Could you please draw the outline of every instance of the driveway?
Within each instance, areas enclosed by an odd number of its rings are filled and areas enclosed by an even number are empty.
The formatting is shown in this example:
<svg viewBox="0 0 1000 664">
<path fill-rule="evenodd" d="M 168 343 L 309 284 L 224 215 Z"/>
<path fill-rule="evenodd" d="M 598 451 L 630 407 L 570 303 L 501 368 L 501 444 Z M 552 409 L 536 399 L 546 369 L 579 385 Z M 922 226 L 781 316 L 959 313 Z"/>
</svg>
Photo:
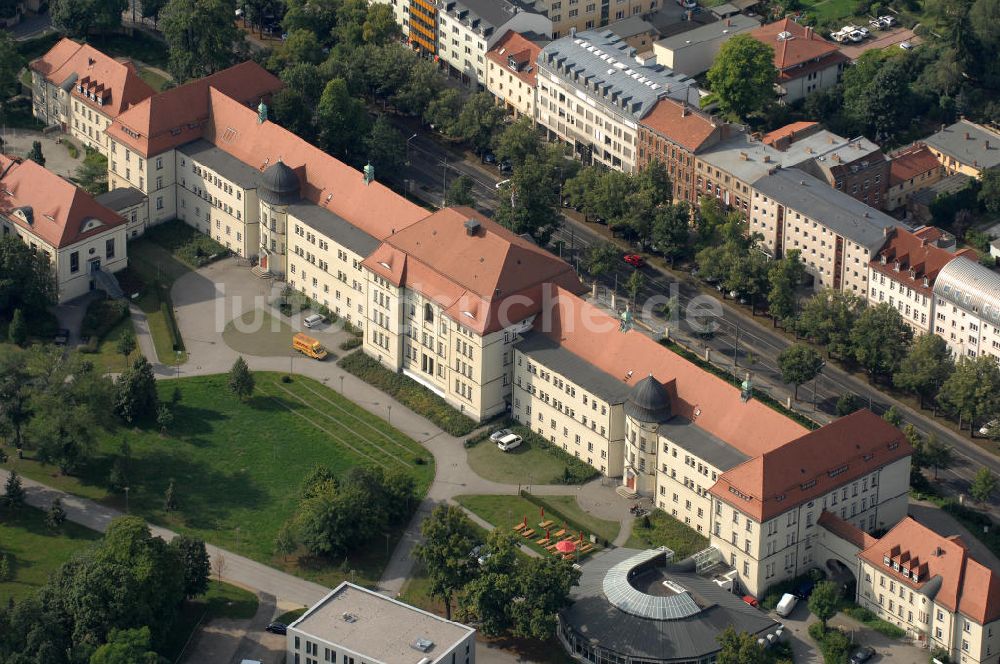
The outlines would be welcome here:
<svg viewBox="0 0 1000 664">
<path fill-rule="evenodd" d="M 881 49 L 893 46 L 899 49 L 898 44 L 904 41 L 908 41 L 913 45 L 919 44 L 922 40 L 909 28 L 898 27 L 885 32 L 871 31 L 872 37 L 857 44 L 842 45 L 840 50 L 852 60 L 857 60 L 864 52 L 875 49 Z"/>
</svg>

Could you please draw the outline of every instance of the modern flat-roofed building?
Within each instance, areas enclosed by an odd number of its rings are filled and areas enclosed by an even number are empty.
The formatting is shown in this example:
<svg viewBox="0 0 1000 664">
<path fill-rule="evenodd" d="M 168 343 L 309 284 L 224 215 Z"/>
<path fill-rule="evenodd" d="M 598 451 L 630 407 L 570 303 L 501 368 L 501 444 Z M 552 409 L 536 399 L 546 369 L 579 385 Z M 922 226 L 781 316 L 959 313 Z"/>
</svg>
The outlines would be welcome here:
<svg viewBox="0 0 1000 664">
<path fill-rule="evenodd" d="M 518 0 L 440 0 L 437 13 L 438 32 L 437 55 L 447 65 L 450 75 L 461 80 L 464 84 L 474 88 L 487 89 L 487 52 L 509 31 L 535 34 L 548 37 L 553 33 L 552 20 Z"/>
<path fill-rule="evenodd" d="M 64 37 L 42 56 L 32 61 L 28 66 L 32 79 L 33 116 L 47 125 L 57 125 L 65 132 L 108 157 L 108 147 L 105 138 L 104 130 L 123 112 L 153 95 L 155 91 L 139 77 L 138 71 L 131 62 L 120 62 L 86 44 L 81 44 Z"/>
<path fill-rule="evenodd" d="M 990 355 L 1000 361 L 1000 275 L 966 256 L 961 256 L 947 263 L 939 272 L 933 288 L 934 298 L 934 332 L 945 339 L 956 357 L 975 357 L 985 354 Z"/>
<path fill-rule="evenodd" d="M 917 334 L 934 333 L 934 301 L 933 288 L 939 272 L 946 264 L 960 256 L 967 256 L 973 260 L 978 259 L 973 249 L 965 249 L 956 253 L 954 249 L 954 238 L 935 227 L 924 227 L 914 231 L 897 227 L 888 231 L 885 244 L 869 262 L 869 288 L 867 299 L 871 305 L 886 302 L 897 309 L 904 320 Z"/>
<path fill-rule="evenodd" d="M 863 299 L 867 299 L 869 262 L 885 241 L 886 232 L 899 224 L 896 220 L 813 177 L 801 169 L 777 169 L 773 173 L 754 182 L 749 230 L 764 237 L 760 247 L 772 257 L 781 257 L 796 248 L 808 274 L 813 276 L 815 289 L 826 287 L 854 293 Z"/>
<path fill-rule="evenodd" d="M 399 601 L 348 582 L 343 582 L 288 627 L 286 637 L 286 664 L 318 664 L 322 662 L 353 664 L 475 664 L 475 629 L 444 619 Z"/>
<path fill-rule="evenodd" d="M 574 153 L 587 163 L 597 163 L 629 173 L 636 170 L 638 146 L 639 122 L 651 112 L 660 99 L 669 99 L 697 106 L 700 95 L 694 80 L 658 65 L 647 65 L 636 59 L 634 49 L 610 31 L 584 32 L 552 42 L 543 48 L 537 58 L 538 70 L 537 119 L 550 135 L 573 146 Z"/>
<path fill-rule="evenodd" d="M 510 30 L 499 39 L 487 53 L 487 68 L 486 87 L 496 100 L 517 118 L 523 115 L 535 119 L 535 99 L 537 84 L 537 56 L 541 49 L 540 45 L 520 33 Z"/>
<path fill-rule="evenodd" d="M 815 33 L 812 27 L 800 25 L 788 17 L 776 22 L 764 25 L 748 33 L 753 37 L 774 49 L 774 64 L 777 71 L 776 87 L 780 100 L 784 103 L 790 103 L 805 97 L 809 94 L 836 85 L 849 58 L 840 51 L 836 44 L 827 41 Z"/>
<path fill-rule="evenodd" d="M 730 17 L 661 39 L 653 44 L 653 51 L 657 63 L 668 67 L 677 72 L 691 76 L 696 76 L 710 69 L 723 44 L 735 35 L 753 30 L 759 27 L 760 23 L 757 19 L 740 14 L 736 14 Z"/>
<path fill-rule="evenodd" d="M 942 126 L 941 130 L 927 138 L 923 142 L 946 170 L 949 175 L 960 173 L 977 178 L 984 169 L 1000 166 L 1000 132 L 993 128 L 971 122 L 964 118 L 949 126 Z"/>
<path fill-rule="evenodd" d="M 52 264 L 56 279 L 58 303 L 63 303 L 97 289 L 103 289 L 113 295 L 119 295 L 117 282 L 111 275 L 127 267 L 126 222 L 119 214 L 99 203 L 87 192 L 30 160 L 21 161 L 0 155 L 0 234 L 17 236 L 37 253 L 46 255 Z"/>
</svg>

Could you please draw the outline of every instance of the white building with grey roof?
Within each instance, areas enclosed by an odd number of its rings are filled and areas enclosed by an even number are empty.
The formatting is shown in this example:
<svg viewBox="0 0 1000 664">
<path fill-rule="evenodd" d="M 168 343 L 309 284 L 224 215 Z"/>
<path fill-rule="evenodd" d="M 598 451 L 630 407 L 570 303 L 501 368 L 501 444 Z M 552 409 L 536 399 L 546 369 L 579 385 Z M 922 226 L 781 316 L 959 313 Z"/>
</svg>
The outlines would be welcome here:
<svg viewBox="0 0 1000 664">
<path fill-rule="evenodd" d="M 712 65 L 723 44 L 735 35 L 752 30 L 760 26 L 760 20 L 740 14 L 736 14 L 731 17 L 694 28 L 694 29 L 669 36 L 654 43 L 653 50 L 657 62 L 689 76 L 696 76 L 708 70 Z"/>
<path fill-rule="evenodd" d="M 853 293 L 866 300 L 868 289 L 868 263 L 884 243 L 888 234 L 899 222 L 885 214 L 832 187 L 802 170 L 775 168 L 770 174 L 753 182 L 750 210 L 750 230 L 763 236 L 761 248 L 771 256 L 782 257 L 792 250 L 798 250 L 807 272 L 814 277 L 816 289 L 826 287 Z"/>
<path fill-rule="evenodd" d="M 470 87 L 485 89 L 487 78 L 487 52 L 509 30 L 521 33 L 533 33 L 541 36 L 552 37 L 552 20 L 517 0 L 446 0 L 439 4 L 437 13 L 438 27 L 437 55 L 448 65 L 450 73 Z"/>
<path fill-rule="evenodd" d="M 649 64 L 636 58 L 635 49 L 609 30 L 583 32 L 554 41 L 543 48 L 538 57 L 537 120 L 552 136 L 571 144 L 576 154 L 586 162 L 592 162 L 630 173 L 636 169 L 638 124 L 653 108 L 660 99 L 669 98 L 697 106 L 701 93 L 694 80 L 660 65 Z"/>
<path fill-rule="evenodd" d="M 955 357 L 989 355 L 1000 361 L 1000 274 L 964 256 L 960 256 L 949 262 L 941 269 L 933 286 L 934 301 L 934 332 L 946 340 Z"/>
<path fill-rule="evenodd" d="M 286 664 L 315 664 L 332 662 L 336 664 L 475 664 L 475 629 L 446 619 L 348 582 L 343 582 L 288 627 L 286 637 Z"/>
</svg>

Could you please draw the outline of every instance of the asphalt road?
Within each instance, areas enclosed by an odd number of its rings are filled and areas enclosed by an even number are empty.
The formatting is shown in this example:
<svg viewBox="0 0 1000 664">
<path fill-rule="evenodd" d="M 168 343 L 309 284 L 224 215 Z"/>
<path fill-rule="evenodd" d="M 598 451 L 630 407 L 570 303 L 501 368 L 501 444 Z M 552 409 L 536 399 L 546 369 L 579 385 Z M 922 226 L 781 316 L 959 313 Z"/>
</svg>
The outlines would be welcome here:
<svg viewBox="0 0 1000 664">
<path fill-rule="evenodd" d="M 792 395 L 792 388 L 781 382 L 777 362 L 778 353 L 792 343 L 764 317 L 751 317 L 747 306 L 742 306 L 701 284 L 689 275 L 676 273 L 647 265 L 641 268 L 646 283 L 636 301 L 645 302 L 655 296 L 675 298 L 681 309 L 689 311 L 693 301 L 718 303 L 719 316 L 714 317 L 716 331 L 708 339 L 691 329 L 690 319 L 684 315 L 669 323 L 671 337 L 703 355 L 707 348 L 714 364 L 743 377 L 749 370 L 756 388 L 783 402 Z M 1000 459 L 943 424 L 928 411 L 916 411 L 829 361 L 818 379 L 800 387 L 795 409 L 822 423 L 834 420 L 836 400 L 845 393 L 854 393 L 875 412 L 882 415 L 892 405 L 902 414 L 904 423 L 911 423 L 925 436 L 931 433 L 954 448 L 955 464 L 951 469 L 940 471 L 937 482 L 948 492 L 958 495 L 967 494 L 968 487 L 979 467 L 985 466 L 1000 474 Z M 472 192 L 476 209 L 490 217 L 498 204 L 496 183 L 506 178 L 493 166 L 485 164 L 419 130 L 407 143 L 408 164 L 402 175 L 411 194 L 433 205 L 441 205 L 444 191 L 457 176 L 466 175 L 474 182 Z M 606 240 L 594 228 L 568 213 L 553 237 L 552 250 L 575 266 L 589 245 Z M 623 262 L 618 269 L 602 278 L 602 294 L 617 290 L 620 309 L 625 294 L 624 285 L 633 269 Z M 668 322 L 647 311 L 639 317 L 661 334 Z M 995 498 L 986 508 L 994 519 L 1000 521 L 1000 509 Z"/>
</svg>

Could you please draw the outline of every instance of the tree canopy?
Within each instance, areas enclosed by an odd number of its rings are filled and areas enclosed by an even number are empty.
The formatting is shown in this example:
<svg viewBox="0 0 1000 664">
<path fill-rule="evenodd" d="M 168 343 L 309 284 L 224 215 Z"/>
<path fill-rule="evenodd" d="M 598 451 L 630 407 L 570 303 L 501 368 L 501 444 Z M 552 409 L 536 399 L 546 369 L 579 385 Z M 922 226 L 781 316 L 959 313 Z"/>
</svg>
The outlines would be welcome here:
<svg viewBox="0 0 1000 664">
<path fill-rule="evenodd" d="M 748 35 L 742 34 L 733 37 L 724 43 L 707 73 L 711 94 L 707 101 L 717 102 L 721 112 L 736 120 L 744 119 L 751 113 L 761 111 L 775 99 L 774 85 L 777 73 L 774 63 L 774 51 L 770 46 Z"/>
<path fill-rule="evenodd" d="M 233 64 L 246 52 L 244 36 L 234 22 L 234 2 L 230 0 L 170 0 L 160 13 L 159 27 L 169 47 L 169 70 L 179 83 L 209 75 Z M 115 0 L 122 4 L 124 9 L 125 0 Z"/>
<path fill-rule="evenodd" d="M 460 507 L 452 505 L 439 505 L 421 525 L 424 541 L 414 547 L 414 556 L 423 563 L 431 582 L 430 594 L 444 601 L 446 617 L 451 620 L 451 605 L 453 595 L 461 590 L 479 574 L 479 564 L 473 550 L 483 543 L 476 529 Z"/>
</svg>

